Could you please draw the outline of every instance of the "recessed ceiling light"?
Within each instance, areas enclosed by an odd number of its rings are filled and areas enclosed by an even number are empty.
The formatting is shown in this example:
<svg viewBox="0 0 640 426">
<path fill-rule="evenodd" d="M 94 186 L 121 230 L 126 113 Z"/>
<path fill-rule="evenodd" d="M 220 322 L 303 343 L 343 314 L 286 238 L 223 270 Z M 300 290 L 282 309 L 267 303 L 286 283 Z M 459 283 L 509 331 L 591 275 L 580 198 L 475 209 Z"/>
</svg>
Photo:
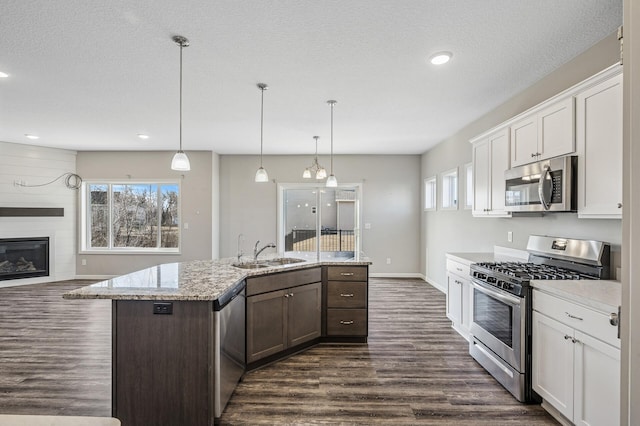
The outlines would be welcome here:
<svg viewBox="0 0 640 426">
<path fill-rule="evenodd" d="M 141 139 L 145 140 L 149 139 L 150 136 L 146 134 L 140 133 L 136 135 Z"/>
<path fill-rule="evenodd" d="M 441 65 L 446 63 L 451 59 L 453 55 L 451 52 L 443 51 L 442 52 L 438 52 L 433 55 L 429 58 L 430 62 L 435 65 Z"/>
<path fill-rule="evenodd" d="M 0 78 L 5 78 L 9 77 L 9 75 L 5 73 L 0 71 Z"/>
<path fill-rule="evenodd" d="M 25 135 L 28 139 L 35 140 L 39 139 L 39 136 L 31 134 L 25 134 Z"/>
</svg>

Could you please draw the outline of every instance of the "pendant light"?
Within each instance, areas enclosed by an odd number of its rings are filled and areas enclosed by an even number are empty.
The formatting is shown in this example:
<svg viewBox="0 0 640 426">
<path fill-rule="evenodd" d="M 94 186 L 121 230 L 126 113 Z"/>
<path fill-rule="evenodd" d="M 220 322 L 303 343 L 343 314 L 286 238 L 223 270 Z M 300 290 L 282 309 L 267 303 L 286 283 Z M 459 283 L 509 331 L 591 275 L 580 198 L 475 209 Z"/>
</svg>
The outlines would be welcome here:
<svg viewBox="0 0 640 426">
<path fill-rule="evenodd" d="M 319 136 L 314 136 L 315 142 L 315 155 L 314 160 L 311 167 L 307 167 L 303 173 L 303 178 L 312 178 L 312 171 L 315 172 L 315 178 L 319 180 L 327 177 L 326 169 L 319 164 L 318 159 L 318 142 Z"/>
<path fill-rule="evenodd" d="M 261 106 L 260 129 L 260 166 L 256 172 L 255 177 L 255 182 L 268 182 L 268 176 L 267 172 L 263 167 L 263 126 L 264 118 L 263 120 L 264 102 L 264 91 L 268 89 L 267 84 L 263 83 L 258 83 L 257 86 L 261 91 Z"/>
<path fill-rule="evenodd" d="M 334 100 L 330 100 L 326 103 L 330 105 L 331 111 L 331 131 L 330 135 L 331 143 L 331 149 L 330 174 L 326 182 L 326 187 L 337 187 L 338 183 L 336 178 L 333 172 L 333 114 L 334 106 L 338 102 Z"/>
<path fill-rule="evenodd" d="M 182 52 L 184 48 L 189 46 L 189 40 L 183 36 L 177 35 L 172 37 L 173 41 L 180 46 L 180 104 L 179 108 L 180 112 L 179 125 L 179 149 L 173 157 L 171 164 L 171 169 L 179 171 L 190 171 L 190 163 L 188 158 L 182 149 L 182 69 L 183 67 Z"/>
</svg>

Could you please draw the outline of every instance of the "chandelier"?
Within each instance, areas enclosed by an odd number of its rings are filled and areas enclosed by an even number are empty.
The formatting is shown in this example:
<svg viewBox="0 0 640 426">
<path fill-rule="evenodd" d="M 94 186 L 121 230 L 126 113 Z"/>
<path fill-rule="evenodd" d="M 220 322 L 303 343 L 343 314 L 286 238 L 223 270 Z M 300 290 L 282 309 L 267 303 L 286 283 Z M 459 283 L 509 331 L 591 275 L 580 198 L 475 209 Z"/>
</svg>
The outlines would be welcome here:
<svg viewBox="0 0 640 426">
<path fill-rule="evenodd" d="M 307 179 L 312 177 L 312 173 L 315 174 L 315 178 L 319 180 L 327 177 L 327 173 L 325 168 L 319 164 L 318 159 L 318 142 L 319 136 L 314 136 L 315 142 L 315 156 L 313 162 L 311 166 L 306 168 L 303 173 L 303 178 Z"/>
</svg>

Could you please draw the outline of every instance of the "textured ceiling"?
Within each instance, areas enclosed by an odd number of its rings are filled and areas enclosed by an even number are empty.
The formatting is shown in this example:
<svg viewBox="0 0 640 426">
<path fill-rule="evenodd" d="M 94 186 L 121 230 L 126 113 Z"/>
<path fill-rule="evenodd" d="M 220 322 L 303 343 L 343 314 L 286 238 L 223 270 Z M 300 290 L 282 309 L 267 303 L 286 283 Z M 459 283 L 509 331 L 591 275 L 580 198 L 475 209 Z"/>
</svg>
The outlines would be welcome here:
<svg viewBox="0 0 640 426">
<path fill-rule="evenodd" d="M 184 1 L 150 0 L 1 0 L 0 5 L 0 70 L 11 76 L 0 80 L 0 141 L 25 143 L 80 150 L 175 150 L 178 144 L 178 97 L 179 47 L 170 40 L 173 34 L 188 36 L 192 45 L 184 50 L 183 141 L 185 150 L 210 150 L 223 154 L 259 154 L 260 91 L 254 84 L 265 81 L 271 88 L 265 93 L 264 154 L 288 154 L 313 153 L 313 135 L 320 135 L 320 152 L 329 151 L 329 98 L 338 100 L 335 110 L 335 153 L 422 153 L 563 64 L 614 31 L 622 22 L 622 0 L 202 0 Z M 426 62 L 429 55 L 445 49 L 455 53 L 451 62 L 438 68 Z M 26 140 L 25 133 L 38 134 L 39 141 Z M 135 135 L 146 132 L 152 137 L 144 142 Z"/>
</svg>

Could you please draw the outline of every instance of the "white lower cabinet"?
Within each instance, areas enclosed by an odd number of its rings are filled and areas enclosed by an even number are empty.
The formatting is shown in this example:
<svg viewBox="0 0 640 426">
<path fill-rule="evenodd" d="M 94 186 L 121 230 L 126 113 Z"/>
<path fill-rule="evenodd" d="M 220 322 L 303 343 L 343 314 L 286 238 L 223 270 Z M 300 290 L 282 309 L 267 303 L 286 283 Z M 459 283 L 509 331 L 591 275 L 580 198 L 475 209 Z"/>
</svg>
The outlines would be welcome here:
<svg viewBox="0 0 640 426">
<path fill-rule="evenodd" d="M 455 330 L 468 340 L 471 314 L 470 305 L 470 293 L 469 266 L 449 259 L 447 262 L 447 284 L 446 307 L 446 315 L 452 321 L 452 325 Z"/>
<path fill-rule="evenodd" d="M 583 324 L 591 324 L 595 321 L 609 321 L 606 315 L 573 303 L 534 290 L 533 332 L 533 388 L 543 399 L 563 416 L 576 425 L 593 426 L 606 426 L 619 424 L 620 386 L 620 348 L 604 342 L 611 340 L 610 330 L 605 329 L 606 335 L 595 337 L 580 329 Z"/>
</svg>

